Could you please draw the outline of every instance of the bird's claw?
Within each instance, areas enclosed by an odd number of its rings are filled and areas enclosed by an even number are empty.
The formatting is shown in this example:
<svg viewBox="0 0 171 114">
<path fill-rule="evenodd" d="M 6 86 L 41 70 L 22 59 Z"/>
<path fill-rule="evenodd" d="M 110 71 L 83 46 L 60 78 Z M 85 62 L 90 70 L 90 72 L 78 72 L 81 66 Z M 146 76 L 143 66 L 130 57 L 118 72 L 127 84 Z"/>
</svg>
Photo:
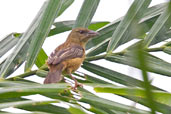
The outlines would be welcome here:
<svg viewBox="0 0 171 114">
<path fill-rule="evenodd" d="M 71 88 L 74 90 L 77 90 L 77 87 L 83 87 L 83 84 L 76 82 L 75 81 L 75 86 Z"/>
</svg>

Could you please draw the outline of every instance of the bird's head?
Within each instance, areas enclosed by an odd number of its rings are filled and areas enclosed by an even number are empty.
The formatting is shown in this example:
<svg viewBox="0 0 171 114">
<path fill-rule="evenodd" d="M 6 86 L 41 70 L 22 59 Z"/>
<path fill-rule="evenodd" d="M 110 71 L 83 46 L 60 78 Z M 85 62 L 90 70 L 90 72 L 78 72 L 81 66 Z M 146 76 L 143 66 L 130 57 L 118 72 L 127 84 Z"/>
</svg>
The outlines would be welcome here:
<svg viewBox="0 0 171 114">
<path fill-rule="evenodd" d="M 76 42 L 81 43 L 87 43 L 88 40 L 98 35 L 98 32 L 93 31 L 86 28 L 83 28 L 79 27 L 81 28 L 76 28 L 72 30 L 68 38 L 69 39 Z"/>
</svg>

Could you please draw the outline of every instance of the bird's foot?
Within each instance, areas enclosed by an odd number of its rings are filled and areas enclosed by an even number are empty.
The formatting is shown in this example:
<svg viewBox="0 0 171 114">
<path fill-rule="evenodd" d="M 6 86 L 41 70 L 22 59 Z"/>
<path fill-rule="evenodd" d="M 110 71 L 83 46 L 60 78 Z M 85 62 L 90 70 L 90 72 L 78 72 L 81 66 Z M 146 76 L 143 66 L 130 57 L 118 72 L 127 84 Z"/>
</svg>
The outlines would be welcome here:
<svg viewBox="0 0 171 114">
<path fill-rule="evenodd" d="M 74 85 L 73 90 L 77 90 L 78 87 L 83 87 L 83 84 L 79 83 L 76 81 L 75 82 L 75 87 Z"/>
<path fill-rule="evenodd" d="M 73 88 L 73 90 L 77 90 L 77 87 L 82 87 L 84 86 L 80 83 L 78 83 L 78 81 L 74 78 L 76 77 L 73 77 L 70 73 L 71 78 L 74 80 L 75 84 L 75 86 L 71 88 Z"/>
</svg>

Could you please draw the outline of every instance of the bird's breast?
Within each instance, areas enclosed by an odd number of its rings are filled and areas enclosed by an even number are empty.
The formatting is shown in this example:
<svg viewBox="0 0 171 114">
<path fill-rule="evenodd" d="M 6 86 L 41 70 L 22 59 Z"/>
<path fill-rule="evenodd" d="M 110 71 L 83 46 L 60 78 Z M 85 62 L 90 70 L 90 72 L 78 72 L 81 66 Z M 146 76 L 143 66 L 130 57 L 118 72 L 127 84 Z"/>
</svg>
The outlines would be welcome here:
<svg viewBox="0 0 171 114">
<path fill-rule="evenodd" d="M 76 71 L 80 66 L 84 60 L 85 57 L 81 57 L 83 58 L 78 58 L 70 59 L 64 62 L 67 64 L 66 71 L 68 69 L 72 69 L 72 72 Z"/>
</svg>

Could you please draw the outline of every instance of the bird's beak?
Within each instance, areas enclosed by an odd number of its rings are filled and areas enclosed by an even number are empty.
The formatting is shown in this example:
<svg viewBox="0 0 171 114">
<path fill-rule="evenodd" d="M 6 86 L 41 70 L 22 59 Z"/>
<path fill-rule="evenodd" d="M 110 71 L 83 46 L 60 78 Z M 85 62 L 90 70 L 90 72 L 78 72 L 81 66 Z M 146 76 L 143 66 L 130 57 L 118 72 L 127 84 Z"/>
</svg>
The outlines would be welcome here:
<svg viewBox="0 0 171 114">
<path fill-rule="evenodd" d="M 86 34 L 90 37 L 93 37 L 99 35 L 99 33 L 91 30 Z"/>
</svg>

